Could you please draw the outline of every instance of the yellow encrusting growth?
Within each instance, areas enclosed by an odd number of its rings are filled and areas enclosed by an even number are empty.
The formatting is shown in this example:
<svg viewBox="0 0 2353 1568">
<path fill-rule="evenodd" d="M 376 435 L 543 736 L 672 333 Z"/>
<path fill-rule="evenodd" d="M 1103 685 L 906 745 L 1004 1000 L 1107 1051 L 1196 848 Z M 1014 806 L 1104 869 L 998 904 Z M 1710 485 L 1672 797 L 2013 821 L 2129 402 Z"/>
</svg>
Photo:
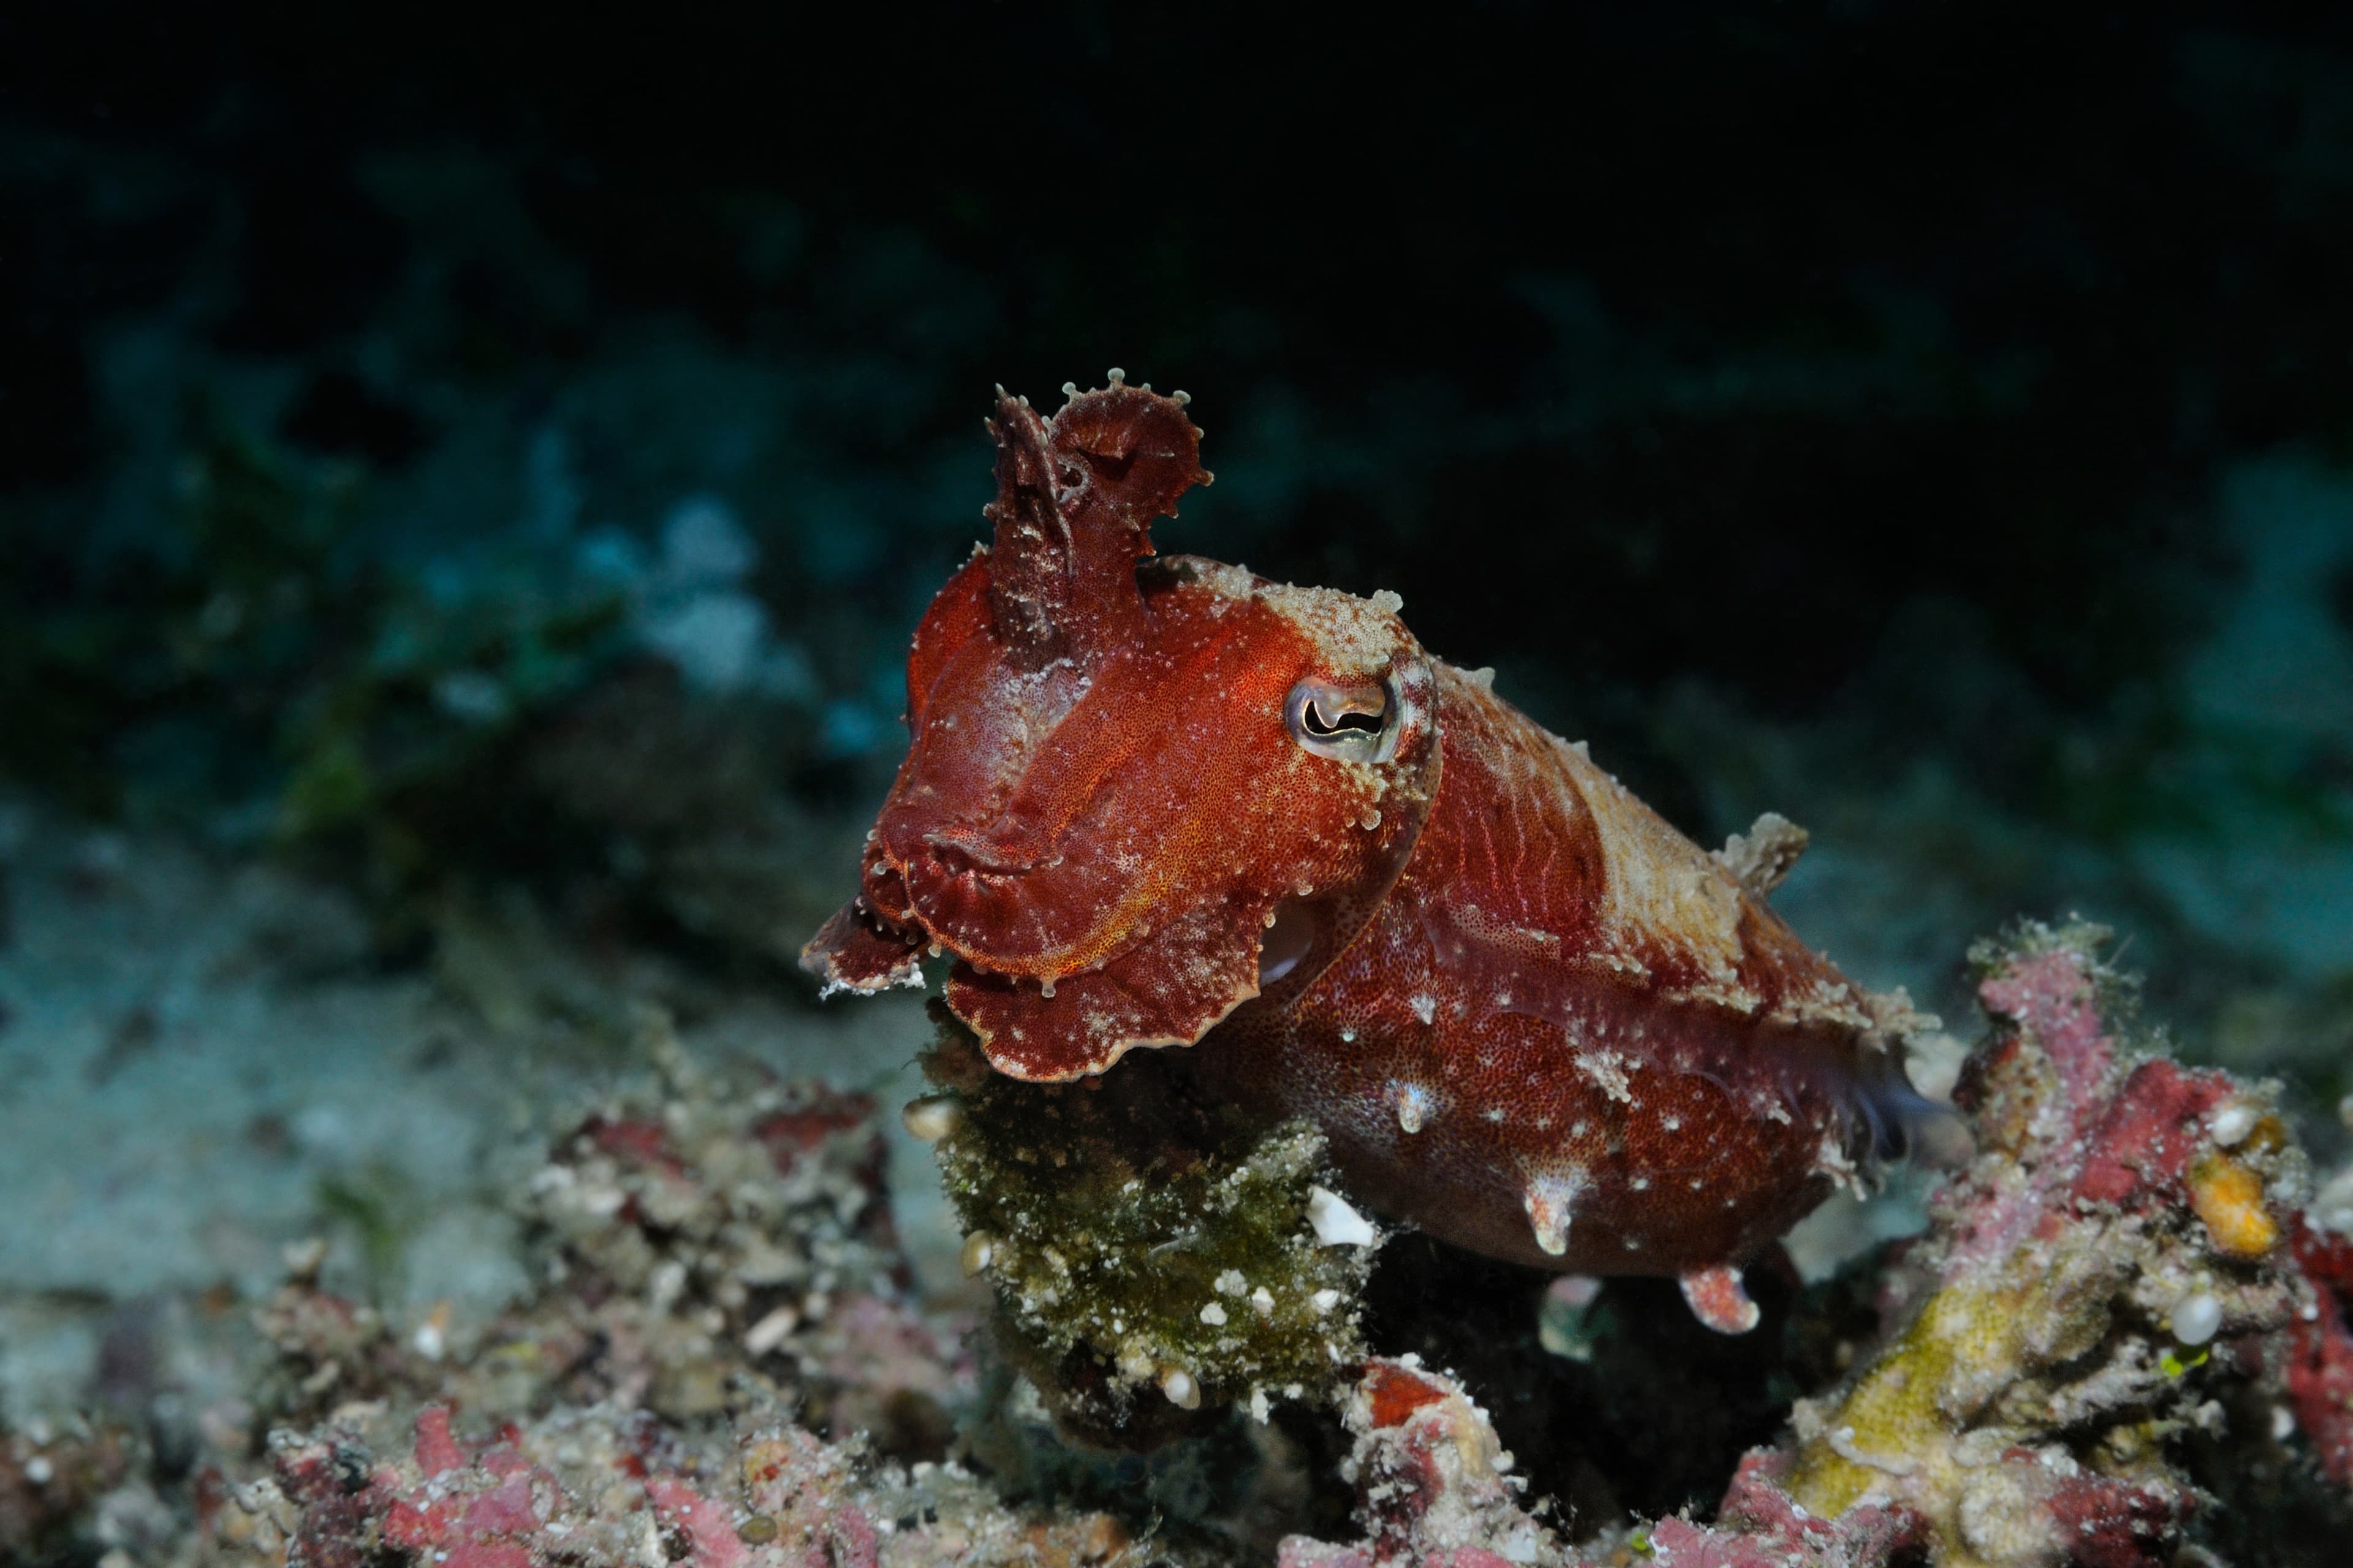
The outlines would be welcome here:
<svg viewBox="0 0 2353 1568">
<path fill-rule="evenodd" d="M 2224 1153 L 2210 1152 L 2200 1156 L 2188 1170 L 2187 1180 L 2193 1206 L 2216 1249 L 2230 1257 L 2253 1259 L 2268 1255 L 2279 1239 L 2279 1228 L 2264 1205 L 2263 1179 L 2254 1172 Z"/>
<path fill-rule="evenodd" d="M 2008 1282 L 1993 1288 L 1951 1283 L 1928 1299 L 1905 1331 L 1834 1407 L 1815 1410 L 1788 1484 L 1793 1498 L 1824 1516 L 1841 1513 L 1875 1491 L 1934 1510 L 1938 1500 L 1954 1507 L 1955 1516 L 1932 1521 L 1951 1547 L 1950 1563 L 1973 1563 L 1958 1513 L 1968 1493 L 1968 1430 L 1981 1413 L 2039 1369 L 2060 1366 L 2095 1346 L 2111 1327 L 2115 1270 L 2099 1267 L 2052 1268 L 2028 1252 L 2016 1259 Z"/>
</svg>

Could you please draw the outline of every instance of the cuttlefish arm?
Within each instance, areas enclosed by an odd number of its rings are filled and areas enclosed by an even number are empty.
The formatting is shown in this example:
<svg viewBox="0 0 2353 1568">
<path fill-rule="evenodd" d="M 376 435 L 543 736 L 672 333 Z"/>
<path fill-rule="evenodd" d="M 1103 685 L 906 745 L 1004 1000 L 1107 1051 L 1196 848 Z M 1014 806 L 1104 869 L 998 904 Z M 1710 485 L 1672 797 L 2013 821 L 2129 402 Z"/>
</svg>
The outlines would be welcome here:
<svg viewBox="0 0 2353 1568">
<path fill-rule="evenodd" d="M 802 950 L 801 965 L 820 979 L 822 998 L 841 993 L 873 994 L 897 986 L 923 987 L 924 981 L 921 969 L 924 938 L 886 919 L 861 896 L 852 900 L 826 922 Z"/>
</svg>

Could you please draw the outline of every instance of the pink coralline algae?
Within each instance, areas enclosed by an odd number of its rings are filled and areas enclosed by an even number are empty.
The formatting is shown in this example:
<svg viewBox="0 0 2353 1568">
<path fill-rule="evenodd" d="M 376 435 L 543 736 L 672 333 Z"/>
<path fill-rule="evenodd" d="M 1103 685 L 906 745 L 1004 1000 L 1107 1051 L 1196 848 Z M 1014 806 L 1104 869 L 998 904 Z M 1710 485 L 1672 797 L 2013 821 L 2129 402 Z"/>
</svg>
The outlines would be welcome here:
<svg viewBox="0 0 2353 1568">
<path fill-rule="evenodd" d="M 1130 1553 L 1126 1533 L 1103 1515 L 1028 1521 L 997 1506 L 971 1479 L 931 1467 L 920 1480 L 896 1472 L 865 1473 L 849 1452 L 782 1423 L 746 1428 L 728 1445 L 690 1441 L 612 1411 L 583 1412 L 469 1441 L 455 1435 L 448 1408 L 422 1410 L 406 1450 L 378 1459 L 348 1437 L 325 1435 L 281 1442 L 275 1455 L 275 1488 L 295 1512 L 285 1560 L 311 1568 L 375 1568 L 390 1562 L 452 1568 L 523 1568 L 662 1563 L 697 1568 L 899 1568 L 938 1563 L 1060 1564 L 1063 1568 L 1122 1561 Z"/>
<path fill-rule="evenodd" d="M 2283 1373 L 2295 1416 L 2309 1437 L 2317 1461 L 2330 1480 L 2353 1489 L 2353 1237 L 2300 1224 L 2294 1240 L 2295 1258 L 2312 1288 L 2312 1299 L 2291 1325 L 2283 1358 Z"/>
<path fill-rule="evenodd" d="M 396 1464 L 377 1465 L 360 1479 L 361 1451 L 328 1439 L 287 1446 L 275 1458 L 280 1489 L 304 1506 L 292 1545 L 291 1559 L 325 1568 L 365 1562 L 364 1543 L 371 1539 L 392 1550 L 430 1558 L 444 1568 L 531 1568 L 531 1539 L 551 1523 L 557 1484 L 526 1459 L 512 1441 L 501 1441 L 476 1453 L 452 1437 L 447 1408 L 435 1406 L 420 1416 L 413 1453 L 414 1480 Z"/>
</svg>

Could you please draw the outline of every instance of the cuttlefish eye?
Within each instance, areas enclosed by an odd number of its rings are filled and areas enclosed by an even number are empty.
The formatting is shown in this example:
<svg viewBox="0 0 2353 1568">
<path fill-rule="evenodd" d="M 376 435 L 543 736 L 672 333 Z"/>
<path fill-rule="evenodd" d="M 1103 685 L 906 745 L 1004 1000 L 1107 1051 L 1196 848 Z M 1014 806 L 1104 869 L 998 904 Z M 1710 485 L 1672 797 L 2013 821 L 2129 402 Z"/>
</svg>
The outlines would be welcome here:
<svg viewBox="0 0 2353 1568">
<path fill-rule="evenodd" d="M 1393 713 L 1396 706 L 1387 687 L 1378 683 L 1345 685 L 1308 679 L 1293 687 L 1285 701 L 1285 721 L 1290 732 L 1298 744 L 1310 752 L 1336 759 L 1365 762 L 1378 761 L 1394 739 Z"/>
</svg>

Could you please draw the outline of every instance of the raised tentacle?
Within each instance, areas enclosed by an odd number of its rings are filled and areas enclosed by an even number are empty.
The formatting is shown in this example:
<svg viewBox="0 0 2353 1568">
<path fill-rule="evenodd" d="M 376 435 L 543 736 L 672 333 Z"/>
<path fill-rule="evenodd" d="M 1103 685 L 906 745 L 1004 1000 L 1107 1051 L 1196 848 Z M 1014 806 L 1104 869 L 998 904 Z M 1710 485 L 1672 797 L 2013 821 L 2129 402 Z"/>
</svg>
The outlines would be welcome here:
<svg viewBox="0 0 2353 1568">
<path fill-rule="evenodd" d="M 1198 465 L 1199 434 L 1185 413 L 1183 401 L 1128 384 L 1114 370 L 1108 387 L 1073 395 L 1050 421 L 1001 388 L 991 430 L 997 443 L 997 498 L 986 510 L 996 530 L 989 564 L 997 631 L 1008 647 L 1035 666 L 1066 656 L 1088 664 L 1108 649 L 1136 646 L 1145 636 L 1146 607 L 1134 582 L 1134 562 L 1154 552 L 1148 528 L 1156 518 L 1172 515 L 1183 492 L 1212 477 Z"/>
</svg>

